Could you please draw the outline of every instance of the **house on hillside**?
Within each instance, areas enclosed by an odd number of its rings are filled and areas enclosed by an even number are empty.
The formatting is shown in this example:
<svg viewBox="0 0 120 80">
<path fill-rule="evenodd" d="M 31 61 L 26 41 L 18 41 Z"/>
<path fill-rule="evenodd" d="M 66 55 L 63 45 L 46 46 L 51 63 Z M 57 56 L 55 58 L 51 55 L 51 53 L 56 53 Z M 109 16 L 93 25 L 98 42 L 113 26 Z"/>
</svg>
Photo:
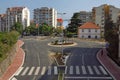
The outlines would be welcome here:
<svg viewBox="0 0 120 80">
<path fill-rule="evenodd" d="M 95 24 L 91 22 L 88 22 L 84 24 L 78 28 L 78 38 L 85 38 L 88 39 L 86 38 L 91 39 L 99 39 L 100 37 L 100 27 Z"/>
</svg>

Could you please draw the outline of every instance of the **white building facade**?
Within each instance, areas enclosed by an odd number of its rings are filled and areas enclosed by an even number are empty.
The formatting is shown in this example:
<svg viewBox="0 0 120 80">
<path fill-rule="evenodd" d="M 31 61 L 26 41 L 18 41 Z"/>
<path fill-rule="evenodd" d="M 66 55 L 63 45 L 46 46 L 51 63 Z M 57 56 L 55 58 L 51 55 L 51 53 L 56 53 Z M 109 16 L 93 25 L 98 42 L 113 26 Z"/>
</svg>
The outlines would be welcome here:
<svg viewBox="0 0 120 80">
<path fill-rule="evenodd" d="M 100 33 L 100 28 L 94 24 L 90 22 L 88 22 L 84 24 L 78 28 L 78 38 L 92 39 L 100 39 L 101 38 Z"/>
<path fill-rule="evenodd" d="M 45 23 L 51 26 L 56 28 L 57 24 L 57 11 L 53 8 L 44 7 L 40 8 L 34 9 L 34 22 L 40 25 L 44 23 Z"/>
<path fill-rule="evenodd" d="M 103 4 L 105 5 L 97 6 L 99 7 L 94 7 L 92 10 L 92 18 L 94 19 L 92 19 L 95 24 L 101 27 L 101 34 L 104 35 L 104 32 L 105 20 L 108 16 L 111 17 L 111 18 L 114 24 L 115 23 L 117 22 L 118 13 L 120 12 L 120 9 L 115 7 L 111 5 Z"/>
<path fill-rule="evenodd" d="M 14 24 L 15 22 L 19 22 L 23 25 L 23 29 L 26 29 L 24 28 L 30 26 L 30 12 L 28 8 L 26 7 L 10 7 L 12 8 L 7 8 L 6 14 L 7 16 L 7 30 L 10 31 L 10 29 Z"/>
<path fill-rule="evenodd" d="M 0 14 L 0 32 L 4 32 L 7 31 L 6 24 L 6 18 L 7 18 L 6 14 Z"/>
</svg>

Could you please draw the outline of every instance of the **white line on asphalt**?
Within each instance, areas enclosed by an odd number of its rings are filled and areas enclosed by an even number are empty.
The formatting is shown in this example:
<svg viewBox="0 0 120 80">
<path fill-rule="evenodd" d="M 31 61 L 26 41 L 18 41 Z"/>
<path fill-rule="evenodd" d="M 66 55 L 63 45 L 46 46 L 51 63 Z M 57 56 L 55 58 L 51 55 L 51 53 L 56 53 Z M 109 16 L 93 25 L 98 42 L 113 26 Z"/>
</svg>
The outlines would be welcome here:
<svg viewBox="0 0 120 80">
<path fill-rule="evenodd" d="M 73 74 L 73 66 L 70 66 L 70 74 Z"/>
<path fill-rule="evenodd" d="M 113 78 L 111 77 L 64 77 L 67 79 L 88 79 L 86 80 L 91 79 L 97 79 L 95 80 L 99 79 L 103 79 L 101 80 L 105 79 L 103 80 L 109 80 Z"/>
<path fill-rule="evenodd" d="M 40 66 L 40 56 L 38 52 L 37 54 L 38 62 L 38 66 Z"/>
<path fill-rule="evenodd" d="M 9 80 L 18 80 L 14 77 L 11 79 Z"/>
<path fill-rule="evenodd" d="M 39 71 L 40 71 L 40 67 L 37 67 L 37 68 L 34 75 L 38 75 Z"/>
<path fill-rule="evenodd" d="M 102 71 L 104 75 L 108 75 L 104 68 L 101 66 L 99 66 L 100 70 Z"/>
<path fill-rule="evenodd" d="M 76 66 L 76 74 L 80 74 L 79 66 Z"/>
<path fill-rule="evenodd" d="M 93 72 L 91 66 L 87 66 L 88 68 L 89 73 L 92 74 L 93 74 Z"/>
<path fill-rule="evenodd" d="M 52 74 L 51 73 L 51 66 L 48 66 L 48 75 Z"/>
<path fill-rule="evenodd" d="M 86 66 L 82 66 L 81 65 L 83 74 L 87 74 L 85 67 Z"/>
<path fill-rule="evenodd" d="M 65 74 L 67 74 L 67 65 L 65 68 Z"/>
<path fill-rule="evenodd" d="M 84 53 L 82 56 L 82 63 L 84 66 Z"/>
<path fill-rule="evenodd" d="M 23 69 L 25 67 L 20 67 L 16 74 L 14 75 L 18 76 Z"/>
<path fill-rule="evenodd" d="M 54 74 L 57 75 L 58 73 L 57 66 L 54 66 Z"/>
<path fill-rule="evenodd" d="M 24 71 L 21 75 L 24 76 L 27 72 L 29 68 L 30 67 L 26 67 L 26 69 Z"/>
<path fill-rule="evenodd" d="M 42 75 L 44 75 L 46 70 L 46 69 L 45 65 L 42 69 L 41 74 Z"/>
<path fill-rule="evenodd" d="M 28 74 L 28 75 L 32 75 L 33 72 L 35 68 L 36 67 L 32 67 Z"/>
<path fill-rule="evenodd" d="M 93 66 L 93 68 L 94 68 L 96 73 L 99 75 L 101 74 L 96 66 Z"/>
</svg>

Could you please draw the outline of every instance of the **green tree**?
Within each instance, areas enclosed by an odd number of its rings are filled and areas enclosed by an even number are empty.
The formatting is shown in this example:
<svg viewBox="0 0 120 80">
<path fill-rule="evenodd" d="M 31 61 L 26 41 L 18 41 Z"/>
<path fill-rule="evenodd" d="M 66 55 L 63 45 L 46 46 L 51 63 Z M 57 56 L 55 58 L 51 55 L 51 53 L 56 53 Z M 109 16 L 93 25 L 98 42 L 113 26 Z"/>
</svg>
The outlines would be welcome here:
<svg viewBox="0 0 120 80">
<path fill-rule="evenodd" d="M 15 30 L 19 32 L 21 34 L 23 30 L 23 25 L 21 23 L 17 22 L 11 27 L 11 30 Z"/>
<path fill-rule="evenodd" d="M 78 30 L 77 32 L 79 25 L 80 27 L 81 23 L 80 25 L 81 21 L 79 18 L 79 13 L 74 13 L 71 19 L 71 23 L 68 24 L 67 31 L 73 33 L 77 34 Z"/>
<path fill-rule="evenodd" d="M 107 50 L 109 51 L 109 55 L 114 59 L 118 59 L 118 35 L 117 31 L 118 33 L 118 28 L 113 22 L 109 16 L 107 19 L 106 17 L 105 24 L 104 31 L 105 29 L 104 36 L 106 41 L 110 44 L 108 49 Z"/>
<path fill-rule="evenodd" d="M 27 35 L 31 34 L 36 35 L 38 31 L 37 30 L 38 28 L 34 25 L 36 24 L 31 24 L 30 26 L 26 27 L 24 31 L 26 34 Z"/>
<path fill-rule="evenodd" d="M 53 33 L 53 27 L 48 25 L 44 23 L 41 27 L 42 28 L 40 28 L 42 33 L 45 35 L 49 35 Z"/>
</svg>

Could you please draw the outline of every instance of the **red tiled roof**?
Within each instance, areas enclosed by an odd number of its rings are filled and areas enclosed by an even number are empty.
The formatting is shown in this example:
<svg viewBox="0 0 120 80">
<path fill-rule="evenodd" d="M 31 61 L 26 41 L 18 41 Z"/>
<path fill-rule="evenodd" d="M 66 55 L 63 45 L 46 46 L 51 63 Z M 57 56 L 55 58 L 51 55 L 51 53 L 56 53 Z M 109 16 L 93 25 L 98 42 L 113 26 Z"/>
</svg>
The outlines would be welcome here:
<svg viewBox="0 0 120 80">
<path fill-rule="evenodd" d="M 7 15 L 5 14 L 0 14 L 0 17 L 5 17 Z"/>
<path fill-rule="evenodd" d="M 100 27 L 99 27 L 95 24 L 91 22 L 88 22 L 79 27 L 79 29 L 100 29 Z"/>
</svg>

